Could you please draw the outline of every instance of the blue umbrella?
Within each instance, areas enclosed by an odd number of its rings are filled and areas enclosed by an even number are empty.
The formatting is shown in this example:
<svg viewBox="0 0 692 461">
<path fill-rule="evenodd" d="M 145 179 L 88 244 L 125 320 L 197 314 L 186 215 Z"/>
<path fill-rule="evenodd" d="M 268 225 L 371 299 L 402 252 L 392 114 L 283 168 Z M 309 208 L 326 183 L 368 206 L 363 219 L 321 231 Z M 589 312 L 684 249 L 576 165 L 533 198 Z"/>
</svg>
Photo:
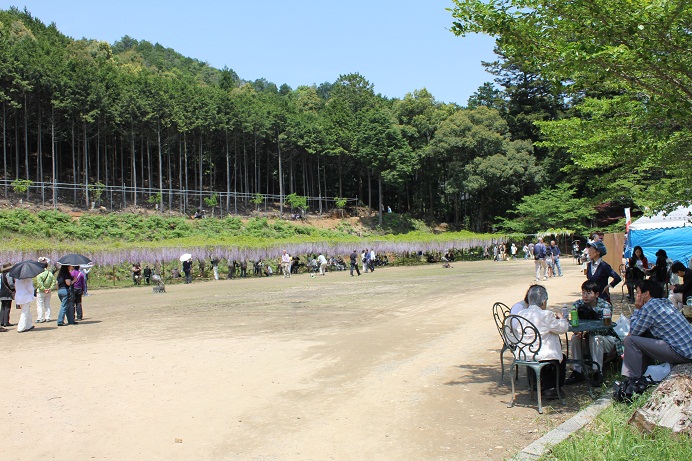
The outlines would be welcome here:
<svg viewBox="0 0 692 461">
<path fill-rule="evenodd" d="M 13 278 L 18 280 L 21 279 L 30 279 L 40 274 L 45 270 L 45 266 L 37 261 L 31 260 L 27 260 L 15 264 L 13 268 L 9 271 L 8 275 Z"/>
</svg>

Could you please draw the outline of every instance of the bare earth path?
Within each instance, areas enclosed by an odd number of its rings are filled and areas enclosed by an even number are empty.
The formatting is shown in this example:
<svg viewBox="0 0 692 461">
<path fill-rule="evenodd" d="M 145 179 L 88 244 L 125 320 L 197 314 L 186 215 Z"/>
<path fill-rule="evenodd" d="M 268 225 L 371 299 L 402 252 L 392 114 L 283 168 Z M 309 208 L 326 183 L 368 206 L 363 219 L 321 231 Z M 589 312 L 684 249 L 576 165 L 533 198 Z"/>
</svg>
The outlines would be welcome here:
<svg viewBox="0 0 692 461">
<path fill-rule="evenodd" d="M 355 278 L 341 271 L 310 279 L 307 275 L 172 285 L 166 294 L 153 294 L 148 287 L 96 291 L 85 299 L 85 319 L 80 325 L 57 328 L 55 321 L 38 325 L 32 333 L 1 332 L 3 393 L 0 425 L 5 431 L 0 452 L 2 460 L 170 460 L 502 460 L 572 415 L 585 397 L 571 388 L 567 406 L 556 405 L 539 416 L 521 381 L 517 408 L 505 408 L 510 396 L 509 386 L 498 387 L 500 340 L 491 317 L 491 303 L 497 300 L 510 304 L 521 298 L 532 279 L 533 261 L 456 263 L 451 270 L 435 265 L 407 268 L 386 268 Z M 570 259 L 564 259 L 565 277 L 547 280 L 551 307 L 576 299 L 583 276 Z M 53 319 L 60 305 L 53 295 Z M 20 311 L 12 310 L 12 323 L 16 323 Z"/>
</svg>

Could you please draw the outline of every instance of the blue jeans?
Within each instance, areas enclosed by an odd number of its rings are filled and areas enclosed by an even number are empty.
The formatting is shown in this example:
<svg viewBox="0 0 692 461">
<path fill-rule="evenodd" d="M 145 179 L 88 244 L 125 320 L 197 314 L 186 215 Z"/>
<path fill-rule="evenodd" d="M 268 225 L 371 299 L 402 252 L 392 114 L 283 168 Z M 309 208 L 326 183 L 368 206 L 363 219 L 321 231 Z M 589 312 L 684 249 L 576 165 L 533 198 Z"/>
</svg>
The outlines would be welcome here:
<svg viewBox="0 0 692 461">
<path fill-rule="evenodd" d="M 73 303 L 68 300 L 68 290 L 65 288 L 60 288 L 58 291 L 58 296 L 61 302 L 61 305 L 57 320 L 58 323 L 64 323 L 65 316 L 67 316 L 67 323 L 71 324 L 75 324 Z"/>
<path fill-rule="evenodd" d="M 554 261 L 554 265 L 557 270 L 557 275 L 559 276 L 562 276 L 562 271 L 561 267 L 560 258 L 559 257 L 555 257 Z M 556 274 L 552 274 L 555 275 L 556 275 Z"/>
</svg>

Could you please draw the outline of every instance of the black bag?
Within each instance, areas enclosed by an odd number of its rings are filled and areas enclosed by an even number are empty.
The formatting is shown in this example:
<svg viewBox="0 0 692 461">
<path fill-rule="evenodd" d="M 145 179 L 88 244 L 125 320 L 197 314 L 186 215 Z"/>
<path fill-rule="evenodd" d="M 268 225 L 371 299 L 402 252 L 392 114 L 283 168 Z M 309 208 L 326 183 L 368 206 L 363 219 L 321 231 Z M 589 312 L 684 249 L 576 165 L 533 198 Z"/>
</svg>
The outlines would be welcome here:
<svg viewBox="0 0 692 461">
<path fill-rule="evenodd" d="M 613 400 L 618 402 L 631 403 L 634 397 L 644 393 L 648 387 L 655 383 L 651 378 L 643 376 L 634 380 L 626 377 L 621 381 L 615 381 L 613 388 Z"/>
<path fill-rule="evenodd" d="M 68 302 L 73 303 L 75 300 L 75 292 L 73 287 L 71 286 L 69 286 L 67 292 L 67 298 Z"/>
<path fill-rule="evenodd" d="M 73 291 L 73 295 L 76 299 L 77 296 L 82 296 L 83 294 L 83 290 L 80 288 L 75 287 L 72 291 Z"/>
</svg>

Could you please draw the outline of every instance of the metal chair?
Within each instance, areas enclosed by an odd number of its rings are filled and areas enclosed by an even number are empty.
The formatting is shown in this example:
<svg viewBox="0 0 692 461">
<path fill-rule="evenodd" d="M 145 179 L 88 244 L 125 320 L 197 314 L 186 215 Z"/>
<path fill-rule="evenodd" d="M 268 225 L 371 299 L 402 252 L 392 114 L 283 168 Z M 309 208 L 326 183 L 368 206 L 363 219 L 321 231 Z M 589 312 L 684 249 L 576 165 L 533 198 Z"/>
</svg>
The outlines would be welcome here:
<svg viewBox="0 0 692 461">
<path fill-rule="evenodd" d="M 493 317 L 500 336 L 503 341 L 503 345 L 500 352 L 500 356 L 502 371 L 500 382 L 500 384 L 503 383 L 504 379 L 505 370 L 504 365 L 504 353 L 508 350 L 513 351 L 504 339 L 502 331 L 502 326 L 505 318 L 510 314 L 511 310 L 508 306 L 500 302 L 494 303 L 492 308 L 493 312 Z"/>
<path fill-rule="evenodd" d="M 519 365 L 527 366 L 533 370 L 536 376 L 535 385 L 538 397 L 538 413 L 542 414 L 541 377 L 541 371 L 543 367 L 552 365 L 556 367 L 556 380 L 555 387 L 559 401 L 563 406 L 565 403 L 561 395 L 559 386 L 560 378 L 560 363 L 558 360 L 542 361 L 538 361 L 537 358 L 542 345 L 542 339 L 539 331 L 535 325 L 524 317 L 516 315 L 507 315 L 502 324 L 502 334 L 505 342 L 514 353 L 514 357 L 511 367 L 518 369 Z M 507 407 L 513 407 L 515 399 L 515 380 L 512 380 L 512 398 Z M 530 379 L 530 386 L 531 398 L 533 398 L 534 386 L 534 381 Z"/>
</svg>

